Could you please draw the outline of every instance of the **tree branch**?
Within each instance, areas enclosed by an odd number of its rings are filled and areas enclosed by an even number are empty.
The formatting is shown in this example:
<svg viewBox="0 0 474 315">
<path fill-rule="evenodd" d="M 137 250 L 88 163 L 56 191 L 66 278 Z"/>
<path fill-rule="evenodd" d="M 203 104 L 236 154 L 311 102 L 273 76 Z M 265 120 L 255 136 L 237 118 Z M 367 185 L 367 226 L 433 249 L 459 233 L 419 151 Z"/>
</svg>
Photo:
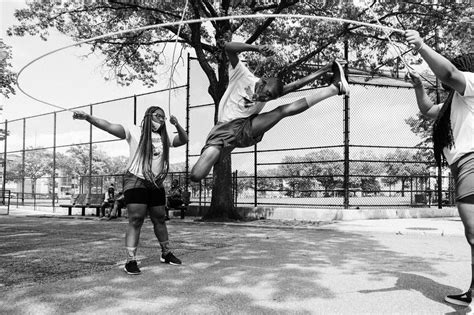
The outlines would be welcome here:
<svg viewBox="0 0 474 315">
<path fill-rule="evenodd" d="M 214 101 L 218 96 L 216 92 L 216 88 L 218 84 L 216 76 L 213 69 L 207 60 L 203 50 L 203 46 L 201 42 L 201 23 L 194 23 L 189 25 L 191 32 L 191 46 L 194 47 L 198 61 L 201 67 L 210 81 L 209 94 L 213 97 Z M 190 3 L 194 12 L 195 19 L 200 19 L 199 6 L 196 2 L 196 0 L 190 0 Z"/>
<path fill-rule="evenodd" d="M 255 31 L 246 41 L 247 44 L 251 44 L 255 42 L 255 41 L 268 27 L 275 19 L 276 18 L 267 18 L 260 26 L 259 25 Z M 299 1 L 297 0 L 286 0 L 288 1 L 281 0 L 278 6 L 274 11 L 273 14 L 278 14 L 285 9 L 297 3 Z"/>
</svg>

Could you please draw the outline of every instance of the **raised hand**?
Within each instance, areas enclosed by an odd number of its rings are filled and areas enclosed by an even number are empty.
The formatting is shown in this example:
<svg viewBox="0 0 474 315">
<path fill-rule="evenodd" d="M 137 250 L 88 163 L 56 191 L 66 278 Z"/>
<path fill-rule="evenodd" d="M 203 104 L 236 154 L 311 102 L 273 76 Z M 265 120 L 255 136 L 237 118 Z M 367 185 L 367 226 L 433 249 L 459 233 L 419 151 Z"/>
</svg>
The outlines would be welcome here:
<svg viewBox="0 0 474 315">
<path fill-rule="evenodd" d="M 177 119 L 174 115 L 170 115 L 170 123 L 176 126 L 178 124 L 179 124 Z"/>
<path fill-rule="evenodd" d="M 411 82 L 414 87 L 421 87 L 423 86 L 420 75 L 418 73 L 410 71 L 409 73 L 408 71 L 408 77 L 410 78 Z"/>
<path fill-rule="evenodd" d="M 418 32 L 419 31 L 411 30 L 407 30 L 404 34 L 407 41 L 410 47 L 416 51 L 418 51 L 421 47 L 423 45 L 423 41 Z"/>
<path fill-rule="evenodd" d="M 260 45 L 259 48 L 259 52 L 266 56 L 268 56 L 275 55 L 276 51 L 276 48 L 270 45 Z"/>
<path fill-rule="evenodd" d="M 86 120 L 89 115 L 89 114 L 86 113 L 82 111 L 73 111 L 73 119 L 84 120 Z"/>
</svg>

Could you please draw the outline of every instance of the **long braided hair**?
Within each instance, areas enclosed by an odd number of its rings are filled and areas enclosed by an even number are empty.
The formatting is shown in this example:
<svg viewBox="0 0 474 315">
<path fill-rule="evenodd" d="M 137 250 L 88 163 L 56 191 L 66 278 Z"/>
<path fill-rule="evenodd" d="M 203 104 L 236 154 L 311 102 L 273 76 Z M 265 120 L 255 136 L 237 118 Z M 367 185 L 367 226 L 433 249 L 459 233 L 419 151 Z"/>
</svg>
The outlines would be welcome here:
<svg viewBox="0 0 474 315">
<path fill-rule="evenodd" d="M 166 177 L 169 169 L 169 148 L 170 146 L 168 134 L 166 128 L 166 124 L 163 122 L 158 132 L 160 135 L 163 148 L 162 155 L 160 161 L 160 173 L 156 175 L 152 172 L 153 149 L 152 140 L 152 115 L 155 111 L 159 110 L 163 111 L 161 107 L 155 106 L 147 108 L 141 124 L 141 130 L 142 130 L 137 150 L 133 159 L 134 162 L 137 161 L 139 166 L 146 181 L 152 183 L 157 187 L 161 185 Z"/>
<path fill-rule="evenodd" d="M 455 91 L 448 87 L 449 93 L 441 109 L 433 126 L 433 131 L 432 136 L 434 147 L 434 155 L 437 165 L 440 166 L 442 162 L 443 150 L 446 147 L 451 148 L 455 145 L 453 135 L 450 118 L 452 101 Z M 450 61 L 457 69 L 461 71 L 474 72 L 473 65 L 473 59 L 474 53 L 470 53 L 461 55 Z"/>
</svg>

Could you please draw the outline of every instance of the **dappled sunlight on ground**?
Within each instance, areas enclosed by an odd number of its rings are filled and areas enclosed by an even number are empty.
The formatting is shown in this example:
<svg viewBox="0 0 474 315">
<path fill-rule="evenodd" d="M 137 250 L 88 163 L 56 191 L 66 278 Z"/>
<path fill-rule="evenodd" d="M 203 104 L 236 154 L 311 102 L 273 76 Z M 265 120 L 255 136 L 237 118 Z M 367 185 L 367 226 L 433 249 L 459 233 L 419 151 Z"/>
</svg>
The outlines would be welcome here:
<svg viewBox="0 0 474 315">
<path fill-rule="evenodd" d="M 93 221 L 71 228 L 70 220 L 53 219 L 43 220 L 25 218 L 19 226 L 0 224 L 0 234 L 26 233 L 21 229 L 40 234 L 27 239 L 32 242 L 23 242 L 22 236 L 15 237 L 13 244 L 0 244 L 0 260 L 12 262 L 2 265 L 0 275 L 1 282 L 5 285 L 0 310 L 9 313 L 25 313 L 32 310 L 32 305 L 47 314 L 76 312 L 85 313 L 168 313 L 205 314 L 233 312 L 244 314 L 313 313 L 316 309 L 345 314 L 354 309 L 356 313 L 374 312 L 390 313 L 396 305 L 399 314 L 411 310 L 386 297 L 396 294 L 397 298 L 406 298 L 407 305 L 422 297 L 425 310 L 457 310 L 442 303 L 445 292 L 458 292 L 458 288 L 439 282 L 449 274 L 442 270 L 454 257 L 448 253 L 451 245 L 448 239 L 438 236 L 428 245 L 429 239 L 391 234 L 379 239 L 369 234 L 312 228 L 304 230 L 286 229 L 261 229 L 257 227 L 170 223 L 168 227 L 173 251 L 183 262 L 182 267 L 159 263 L 159 248 L 148 219 L 143 228 L 139 250 L 142 274 L 137 276 L 126 275 L 122 270 L 124 261 L 123 236 L 125 226 L 119 223 Z M 411 246 L 403 248 L 399 242 L 404 242 Z"/>
</svg>

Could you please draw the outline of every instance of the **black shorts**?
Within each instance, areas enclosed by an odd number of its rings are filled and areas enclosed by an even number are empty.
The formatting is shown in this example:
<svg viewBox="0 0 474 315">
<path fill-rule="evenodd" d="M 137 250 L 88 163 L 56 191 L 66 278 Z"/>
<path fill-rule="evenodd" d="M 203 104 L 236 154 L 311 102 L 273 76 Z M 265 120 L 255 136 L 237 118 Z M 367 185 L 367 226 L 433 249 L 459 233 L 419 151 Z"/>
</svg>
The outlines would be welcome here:
<svg viewBox="0 0 474 315">
<path fill-rule="evenodd" d="M 257 113 L 246 118 L 237 119 L 224 123 L 219 123 L 212 128 L 206 140 L 206 144 L 201 151 L 201 153 L 210 146 L 218 146 L 230 152 L 236 147 L 249 147 L 261 141 L 263 137 L 263 134 L 253 138 L 252 131 L 252 121 L 257 115 Z"/>
<path fill-rule="evenodd" d="M 157 186 L 128 172 L 127 172 L 124 178 L 124 194 L 125 204 L 145 204 L 150 207 L 157 206 L 165 206 L 166 202 L 166 194 L 163 185 Z"/>
<path fill-rule="evenodd" d="M 455 181 L 456 197 L 456 201 L 461 201 L 468 203 L 473 203 L 474 189 L 474 152 L 463 155 L 461 158 L 451 165 L 451 171 Z"/>
</svg>

